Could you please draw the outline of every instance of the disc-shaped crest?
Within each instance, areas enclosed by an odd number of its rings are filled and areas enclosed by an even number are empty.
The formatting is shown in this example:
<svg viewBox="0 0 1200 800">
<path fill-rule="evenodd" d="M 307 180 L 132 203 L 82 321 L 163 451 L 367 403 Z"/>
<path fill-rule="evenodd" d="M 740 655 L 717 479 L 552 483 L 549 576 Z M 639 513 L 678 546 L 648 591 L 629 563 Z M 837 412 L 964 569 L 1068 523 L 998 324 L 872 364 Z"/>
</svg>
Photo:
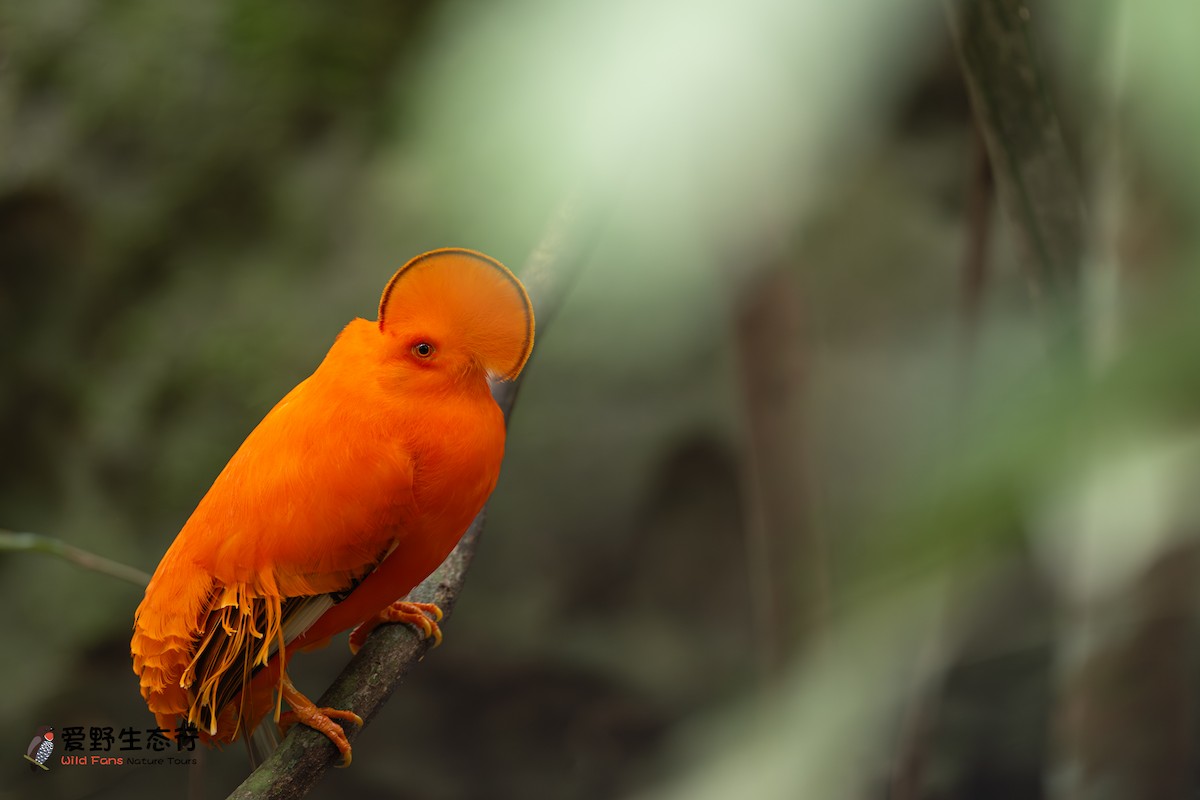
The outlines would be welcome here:
<svg viewBox="0 0 1200 800">
<path fill-rule="evenodd" d="M 532 305 L 521 282 L 500 262 L 479 252 L 460 248 L 443 248 L 419 255 L 402 266 L 390 280 L 381 297 L 378 322 L 381 332 L 390 333 L 426 326 L 433 332 L 441 333 L 469 348 L 491 374 L 503 380 L 511 380 L 519 374 L 532 350 L 535 326 Z"/>
</svg>

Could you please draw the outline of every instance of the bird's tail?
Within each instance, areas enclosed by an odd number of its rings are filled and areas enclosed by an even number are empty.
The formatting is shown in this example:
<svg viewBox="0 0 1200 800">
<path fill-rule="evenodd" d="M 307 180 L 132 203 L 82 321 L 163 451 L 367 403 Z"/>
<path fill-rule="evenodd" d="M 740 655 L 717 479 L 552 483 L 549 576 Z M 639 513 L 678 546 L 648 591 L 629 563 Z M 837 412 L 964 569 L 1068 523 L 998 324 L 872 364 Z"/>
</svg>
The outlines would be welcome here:
<svg viewBox="0 0 1200 800">
<path fill-rule="evenodd" d="M 244 738 L 252 771 L 257 768 L 278 748 L 280 741 L 278 726 L 270 719 L 265 719 L 254 730 L 251 736 Z"/>
</svg>

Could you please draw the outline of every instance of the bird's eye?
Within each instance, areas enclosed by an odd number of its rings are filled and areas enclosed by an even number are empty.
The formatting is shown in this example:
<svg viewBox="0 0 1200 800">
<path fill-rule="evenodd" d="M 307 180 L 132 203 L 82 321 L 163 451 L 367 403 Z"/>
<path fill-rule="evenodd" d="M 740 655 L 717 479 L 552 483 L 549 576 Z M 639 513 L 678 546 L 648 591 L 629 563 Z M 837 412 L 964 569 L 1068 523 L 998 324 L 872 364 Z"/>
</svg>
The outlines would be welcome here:
<svg viewBox="0 0 1200 800">
<path fill-rule="evenodd" d="M 428 343 L 424 342 L 420 342 L 412 347 L 412 351 L 414 355 L 422 359 L 429 358 L 435 351 L 434 347 Z"/>
</svg>

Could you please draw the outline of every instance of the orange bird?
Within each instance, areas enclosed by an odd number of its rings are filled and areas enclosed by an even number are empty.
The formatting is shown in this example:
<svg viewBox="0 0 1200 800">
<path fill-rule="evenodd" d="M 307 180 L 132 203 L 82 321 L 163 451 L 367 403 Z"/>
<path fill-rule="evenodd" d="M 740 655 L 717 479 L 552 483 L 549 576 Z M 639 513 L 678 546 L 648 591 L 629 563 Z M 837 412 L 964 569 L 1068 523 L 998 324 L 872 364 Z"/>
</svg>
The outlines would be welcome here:
<svg viewBox="0 0 1200 800">
<path fill-rule="evenodd" d="M 506 437 L 503 417 L 489 390 L 489 379 L 512 380 L 520 373 L 533 347 L 534 323 L 531 303 L 520 281 L 496 260 L 466 249 L 443 249 L 417 256 L 399 269 L 383 291 L 377 323 L 357 318 L 344 328 L 315 372 L 292 390 L 260 422 L 225 466 L 163 557 L 136 612 L 131 650 L 143 697 L 162 728 L 173 729 L 183 720 L 196 726 L 205 741 L 230 742 L 250 734 L 271 709 L 281 727 L 299 721 L 326 734 L 349 765 L 352 751 L 339 720 L 363 724 L 353 712 L 316 706 L 293 686 L 285 671 L 290 654 L 325 644 L 332 635 L 354 626 L 352 652 L 380 622 L 407 622 L 440 641 L 437 606 L 402 601 L 451 551 L 496 486 Z M 282 700 L 292 709 L 281 715 Z"/>
</svg>

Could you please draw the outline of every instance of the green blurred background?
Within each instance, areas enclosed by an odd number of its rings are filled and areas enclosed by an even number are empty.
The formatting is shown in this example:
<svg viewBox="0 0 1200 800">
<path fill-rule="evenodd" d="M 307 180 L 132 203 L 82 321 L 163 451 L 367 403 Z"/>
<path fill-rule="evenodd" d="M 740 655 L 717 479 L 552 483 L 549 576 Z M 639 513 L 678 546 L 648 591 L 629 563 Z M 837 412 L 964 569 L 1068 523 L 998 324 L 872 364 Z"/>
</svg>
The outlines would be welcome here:
<svg viewBox="0 0 1200 800">
<path fill-rule="evenodd" d="M 441 647 L 418 665 L 355 746 L 354 766 L 327 774 L 312 797 L 491 798 L 1163 798 L 1196 796 L 1196 510 L 1196 216 L 1200 209 L 1199 13 L 1187 2 L 1050 3 L 749 0 L 319 2 L 41 0 L 0 3 L 0 527 L 46 534 L 150 572 L 223 463 L 273 403 L 314 368 L 344 323 L 373 315 L 382 285 L 409 256 L 443 245 L 475 247 L 519 269 L 566 195 L 585 195 L 599 235 L 562 309 L 541 335 L 513 416 L 506 463 L 479 553 Z M 69 768 L 31 775 L 20 755 L 41 724 L 150 728 L 127 651 L 138 587 L 39 554 L 2 553 L 1 798 L 225 797 L 249 769 L 241 745 L 203 754 L 201 767 Z M 962 53 L 998 44 L 947 24 L 969 6 L 1028 21 L 1045 101 L 1055 107 L 1079 196 L 1043 195 L 996 160 L 997 151 L 1039 158 L 1037 138 L 993 138 L 992 169 L 964 86 Z M 1031 266 L 1029 222 L 1003 212 L 1014 195 L 1041 218 L 1082 219 L 1076 275 L 1058 295 Z M 295 664 L 296 685 L 317 697 L 349 658 L 342 641 Z"/>
</svg>

